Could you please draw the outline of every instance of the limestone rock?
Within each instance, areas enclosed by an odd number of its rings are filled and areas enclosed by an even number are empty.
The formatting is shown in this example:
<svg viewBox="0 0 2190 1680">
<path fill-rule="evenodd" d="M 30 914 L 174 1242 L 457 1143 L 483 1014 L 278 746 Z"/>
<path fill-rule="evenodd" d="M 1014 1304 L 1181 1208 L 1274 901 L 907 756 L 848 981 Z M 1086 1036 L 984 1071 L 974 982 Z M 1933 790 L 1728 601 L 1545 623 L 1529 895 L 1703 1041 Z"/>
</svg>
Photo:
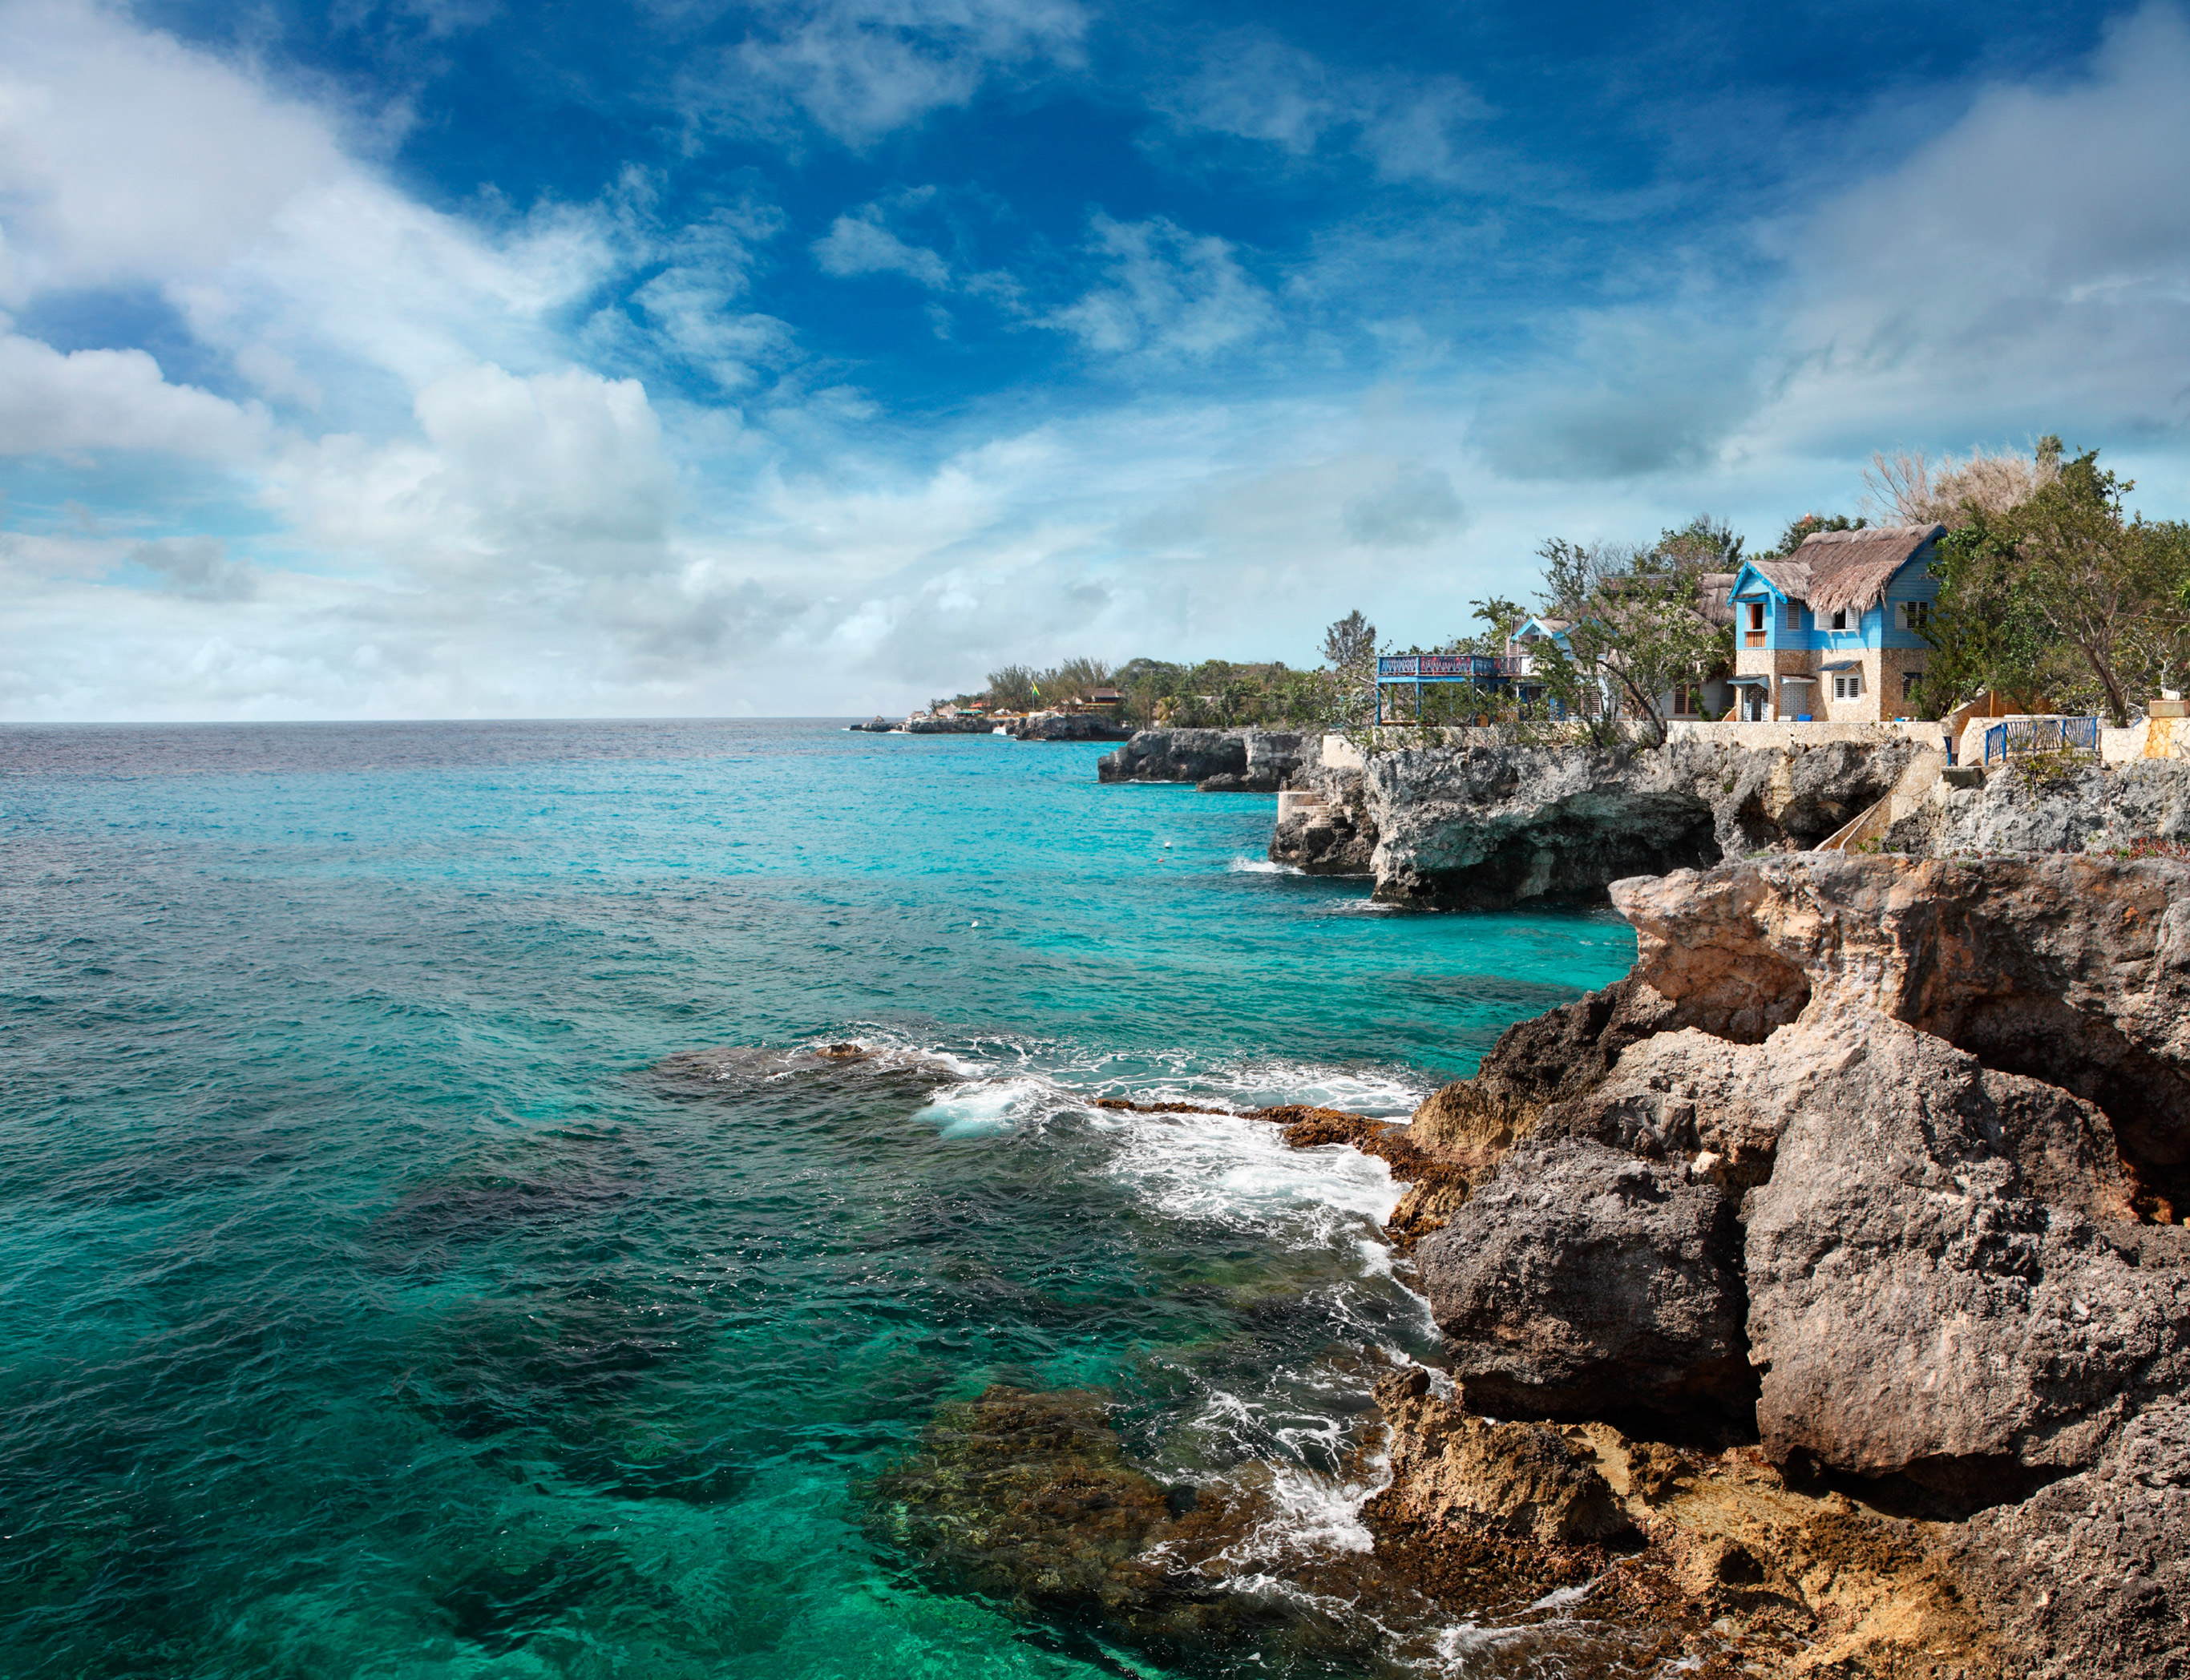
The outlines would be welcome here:
<svg viewBox="0 0 2190 1680">
<path fill-rule="evenodd" d="M 1132 729 L 1108 713 L 1043 711 L 1032 713 L 1008 726 L 1013 738 L 1021 741 L 1123 741 L 1132 737 Z"/>
<path fill-rule="evenodd" d="M 2057 1084 L 2102 1108 L 2158 1212 L 2190 1200 L 2190 864 L 2064 855 L 1966 861 L 1812 854 L 1615 883 L 1611 896 L 1638 932 L 1637 976 L 1671 1001 L 1681 1021 L 1733 1038 L 1800 1013 L 1878 1013 L 1909 1023 L 1972 1052 L 1988 1065 Z"/>
<path fill-rule="evenodd" d="M 1557 1430 L 1538 1424 L 1492 1422 L 1431 1395 L 1427 1374 L 1417 1369 L 1379 1379 L 1377 1403 L 1391 1430 L 1392 1485 L 1402 1494 L 1415 1524 L 1459 1523 L 1547 1546 L 1563 1547 L 1608 1538 L 1630 1528 L 1629 1518 L 1586 1447 L 1578 1446 Z"/>
<path fill-rule="evenodd" d="M 1716 1185 L 1591 1141 L 1567 1139 L 1517 1148 L 1441 1230 L 1422 1240 L 1416 1253 L 1423 1284 L 1470 1405 L 1502 1415 L 1575 1416 L 1639 1406 L 1671 1407 L 1744 1399 L 1750 1388 L 1741 1331 L 1743 1304 L 1731 1210 Z"/>
<path fill-rule="evenodd" d="M 1646 984 L 1626 979 L 1507 1029 L 1484 1059 L 1474 1078 L 1447 1085 L 1417 1107 L 1410 1132 L 1423 1152 L 1461 1166 L 1486 1171 L 1496 1165 L 1513 1143 L 1535 1128 L 1547 1104 L 1587 1090 L 1601 1081 L 1625 1048 L 1663 1030 L 1671 1020 L 1671 1005 Z"/>
<path fill-rule="evenodd" d="M 1537 898 L 1595 899 L 1622 875 L 1704 866 L 1762 849 L 1812 846 L 1884 795 L 1919 747 L 1914 741 L 1753 750 L 1682 737 L 1657 750 L 1569 745 L 1428 746 L 1376 753 L 1361 773 L 1363 808 L 1376 837 L 1372 860 L 1379 899 L 1434 908 L 1497 907 Z"/>
<path fill-rule="evenodd" d="M 1268 854 L 1272 861 L 1290 865 L 1310 874 L 1364 875 L 1370 872 L 1376 839 L 1376 826 L 1366 808 L 1363 780 L 1358 773 L 1304 765 L 1291 775 L 1288 786 L 1321 792 L 1324 803 L 1283 813 L 1274 827 Z"/>
<path fill-rule="evenodd" d="M 1969 1522 L 1960 1561 L 2011 1642 L 2024 1652 L 2032 1680 L 2077 1680 L 2102 1674 L 2117 1680 L 2173 1680 L 2190 1671 L 2190 1407 L 2177 1402 L 2157 1405 L 2128 1423 L 2091 1469 L 2053 1483 L 2023 1503 L 1981 1513 Z"/>
<path fill-rule="evenodd" d="M 1943 793 L 1888 831 L 1885 843 L 1892 849 L 1942 856 L 1968 854 L 2088 852 L 2125 848 L 2140 840 L 2190 841 L 2190 763 L 2155 759 L 2108 768 L 2089 760 L 2057 766 L 2023 760 L 1993 769 L 1978 787 Z"/>
<path fill-rule="evenodd" d="M 1192 782 L 1203 791 L 1273 792 L 1294 785 L 1296 777 L 1320 763 L 1321 736 L 1319 732 L 1274 731 L 1254 728 L 1234 729 L 1156 729 L 1137 731 L 1121 746 L 1098 761 L 1098 778 L 1102 782 Z"/>
<path fill-rule="evenodd" d="M 2173 1268 L 2134 1265 L 2089 1213 L 2127 1215 L 2128 1200 L 2104 1115 L 2055 1087 L 1983 1068 L 1974 1058 L 1901 1024 L 1874 1017 L 1834 1023 L 1832 1054 L 1790 1098 L 1770 1178 L 1749 1195 L 1745 1249 L 1751 1356 L 1763 1373 L 1756 1416 L 1767 1454 L 1780 1461 L 1799 1450 L 1834 1467 L 1870 1475 L 1899 1472 L 1960 1495 L 1985 1476 L 2014 1489 L 2013 1469 L 2087 1464 L 2105 1433 L 2143 1399 L 2183 1382 L 2190 1281 Z"/>
</svg>

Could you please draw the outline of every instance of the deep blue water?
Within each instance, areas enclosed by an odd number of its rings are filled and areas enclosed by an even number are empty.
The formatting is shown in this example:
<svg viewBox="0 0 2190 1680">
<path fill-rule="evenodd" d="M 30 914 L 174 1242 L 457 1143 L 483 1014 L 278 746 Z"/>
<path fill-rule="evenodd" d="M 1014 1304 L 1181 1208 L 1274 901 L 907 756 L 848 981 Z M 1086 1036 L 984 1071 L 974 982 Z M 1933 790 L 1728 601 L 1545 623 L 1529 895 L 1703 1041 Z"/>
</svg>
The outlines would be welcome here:
<svg viewBox="0 0 2190 1680">
<path fill-rule="evenodd" d="M 1093 1095 L 1334 1103 L 1392 1115 L 1472 1064 L 1503 1027 L 1625 972 L 1633 939 L 1609 914 L 1414 917 L 1372 911 L 1364 883 L 1302 879 L 1261 866 L 1274 800 L 1095 784 L 1096 746 L 853 735 L 817 722 L 0 729 L 0 1675 L 30 1676 L 1073 1676 L 1164 1671 L 940 1588 L 877 1532 L 868 1484 L 947 1403 L 998 1382 L 1104 1390 L 1135 1454 L 1181 1484 L 1270 1474 L 1305 1543 L 1356 1544 L 1342 1457 L 1363 1409 L 1362 1348 L 1427 1355 L 1434 1338 L 1376 1235 L 1396 1193 L 1381 1165 L 1345 1150 L 1288 1151 L 1260 1121 L 1094 1110 Z M 831 1064 L 805 1053 L 845 1040 L 874 1053 Z M 732 1048 L 700 1068 L 662 1059 Z"/>
</svg>

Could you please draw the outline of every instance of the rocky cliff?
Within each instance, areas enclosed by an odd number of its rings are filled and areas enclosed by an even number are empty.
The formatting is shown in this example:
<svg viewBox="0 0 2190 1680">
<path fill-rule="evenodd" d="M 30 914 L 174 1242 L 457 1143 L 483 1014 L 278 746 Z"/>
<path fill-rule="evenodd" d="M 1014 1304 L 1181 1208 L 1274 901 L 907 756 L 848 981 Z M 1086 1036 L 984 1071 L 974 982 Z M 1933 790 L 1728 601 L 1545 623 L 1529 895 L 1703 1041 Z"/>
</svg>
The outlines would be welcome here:
<svg viewBox="0 0 2190 1680">
<path fill-rule="evenodd" d="M 1121 748 L 1098 760 L 1098 775 L 1101 782 L 1192 782 L 1202 792 L 1274 792 L 1295 785 L 1319 764 L 1322 735 L 1317 731 L 1278 731 L 1244 727 L 1240 729 L 1157 729 L 1136 732 Z"/>
<path fill-rule="evenodd" d="M 1446 1341 L 1456 1393 L 1386 1395 L 1397 1436 L 1386 1513 L 1409 1547 L 1478 1547 L 1487 1532 L 1518 1533 L 1501 1508 L 1539 1485 L 1536 1541 L 1630 1522 L 1680 1591 L 1722 1599 L 1739 1622 L 1791 1632 L 1852 1672 L 2181 1676 L 2190 1658 L 2190 866 L 2174 860 L 2046 854 L 1925 860 L 1810 853 L 1614 883 L 1611 899 L 1638 929 L 1638 962 L 1625 981 L 1506 1034 L 1478 1074 L 1422 1105 L 1410 1141 L 1453 1172 L 1412 1210 L 1421 1282 Z M 1590 1479 L 1631 1474 L 1637 1439 L 1672 1456 L 1656 1492 L 1598 1494 Z M 1504 1458 L 1483 1414 L 1565 1443 L 1517 1437 Z"/>
<path fill-rule="evenodd" d="M 1379 900 L 1430 908 L 1498 908 L 1531 900 L 1601 900 L 1608 883 L 1624 877 L 1706 865 L 1767 850 L 1813 847 L 1883 796 L 1920 747 L 1909 741 L 1756 750 L 1681 738 L 1661 748 L 1519 746 L 1435 746 L 1377 752 L 1359 769 L 1312 766 L 1298 780 L 1324 793 L 1325 804 L 1290 815 L 1274 831 L 1270 858 L 1324 873 L 1338 868 L 1373 872 Z"/>
<path fill-rule="evenodd" d="M 2190 840 L 2190 763 L 2153 759 L 2108 767 L 2088 759 L 2011 761 L 1968 787 L 1940 786 L 1936 794 L 1882 837 L 1885 849 L 1920 854 L 1944 855 L 1977 853 L 2107 851 L 2156 841 L 2176 845 Z"/>
<path fill-rule="evenodd" d="M 1022 741 L 1120 741 L 1129 740 L 1133 732 L 1113 716 L 1102 712 L 1076 712 L 1047 711 L 1029 714 L 1008 725 L 1013 738 Z"/>
</svg>

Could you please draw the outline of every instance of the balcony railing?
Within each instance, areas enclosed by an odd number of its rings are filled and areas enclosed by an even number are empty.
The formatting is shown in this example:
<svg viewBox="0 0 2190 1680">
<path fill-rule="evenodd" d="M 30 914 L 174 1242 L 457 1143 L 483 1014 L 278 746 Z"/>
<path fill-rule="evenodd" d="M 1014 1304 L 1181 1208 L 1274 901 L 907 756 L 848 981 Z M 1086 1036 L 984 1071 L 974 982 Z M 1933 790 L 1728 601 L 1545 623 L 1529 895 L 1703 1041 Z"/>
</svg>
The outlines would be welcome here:
<svg viewBox="0 0 2190 1680">
<path fill-rule="evenodd" d="M 1424 682 L 1487 680 L 1534 674 L 1534 659 L 1475 655 L 1379 656 L 1377 674 L 1380 681 Z"/>
</svg>

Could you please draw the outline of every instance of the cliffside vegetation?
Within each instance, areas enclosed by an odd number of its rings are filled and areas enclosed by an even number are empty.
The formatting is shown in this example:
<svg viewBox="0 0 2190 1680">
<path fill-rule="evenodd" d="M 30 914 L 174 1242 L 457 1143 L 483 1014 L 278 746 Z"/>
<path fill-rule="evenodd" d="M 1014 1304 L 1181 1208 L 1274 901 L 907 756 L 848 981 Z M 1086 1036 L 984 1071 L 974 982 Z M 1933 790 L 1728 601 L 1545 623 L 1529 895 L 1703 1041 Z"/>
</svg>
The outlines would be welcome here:
<svg viewBox="0 0 2190 1680">
<path fill-rule="evenodd" d="M 1238 662 L 1211 659 L 1189 663 L 1137 658 L 1115 667 L 1097 658 L 1069 659 L 1045 671 L 1013 664 L 990 673 L 984 690 L 956 696 L 961 707 L 979 701 L 992 710 L 1023 711 L 1085 702 L 1100 690 L 1115 690 L 1124 720 L 1138 727 L 1219 728 L 1252 725 L 1276 728 L 1315 728 L 1343 721 L 1348 711 L 1344 698 L 1347 680 L 1338 669 L 1296 668 L 1282 661 Z M 1355 612 L 1354 639 L 1370 648 L 1371 682 L 1375 627 Z"/>
<path fill-rule="evenodd" d="M 2096 450 L 2068 458 L 2058 437 L 2047 437 L 2029 457 L 1982 457 L 1930 473 L 1921 456 L 1878 461 L 1879 480 L 1903 518 L 1936 518 L 1951 527 L 1940 546 L 1940 597 L 1926 633 L 1938 650 L 1927 673 L 1922 698 L 1943 711 L 1985 690 L 2017 695 L 2024 704 L 2070 711 L 2105 711 L 2117 726 L 2126 724 L 2131 699 L 2183 684 L 2190 673 L 2190 525 L 2130 515 L 2123 504 L 2135 484 L 2098 465 Z"/>
</svg>

